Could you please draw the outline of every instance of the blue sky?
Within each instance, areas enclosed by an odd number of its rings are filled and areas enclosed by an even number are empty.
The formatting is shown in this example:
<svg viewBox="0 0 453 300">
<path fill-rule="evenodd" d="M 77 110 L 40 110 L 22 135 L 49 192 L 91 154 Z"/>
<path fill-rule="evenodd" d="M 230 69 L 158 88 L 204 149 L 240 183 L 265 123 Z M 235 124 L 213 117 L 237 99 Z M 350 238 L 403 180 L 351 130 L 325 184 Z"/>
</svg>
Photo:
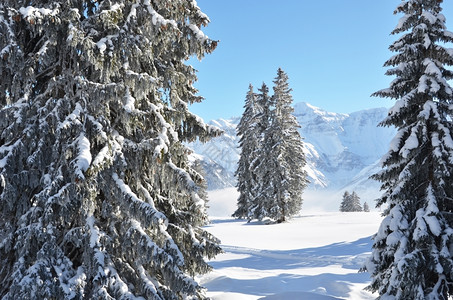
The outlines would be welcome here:
<svg viewBox="0 0 453 300">
<path fill-rule="evenodd" d="M 362 109 L 385 106 L 390 107 L 394 101 L 370 97 L 373 92 L 387 87 L 392 78 L 384 75 L 383 63 L 393 54 L 387 48 L 397 37 L 389 35 L 402 15 L 393 15 L 393 10 L 402 1 L 396 0 L 329 0 L 319 1 L 297 0 L 197 0 L 199 8 L 211 18 L 211 23 L 203 30 L 209 37 L 220 41 L 217 49 L 200 62 L 193 60 L 189 61 L 198 71 L 198 81 L 195 85 L 206 99 L 202 103 L 192 105 L 191 110 L 207 121 L 220 118 L 228 118 L 242 115 L 245 96 L 250 82 L 257 89 L 265 82 L 271 89 L 273 80 L 279 67 L 288 73 L 294 102 L 304 101 L 332 112 L 348 113 Z M 453 32 L 453 0 L 445 0 L 442 6 L 447 20 L 447 28 Z"/>
</svg>

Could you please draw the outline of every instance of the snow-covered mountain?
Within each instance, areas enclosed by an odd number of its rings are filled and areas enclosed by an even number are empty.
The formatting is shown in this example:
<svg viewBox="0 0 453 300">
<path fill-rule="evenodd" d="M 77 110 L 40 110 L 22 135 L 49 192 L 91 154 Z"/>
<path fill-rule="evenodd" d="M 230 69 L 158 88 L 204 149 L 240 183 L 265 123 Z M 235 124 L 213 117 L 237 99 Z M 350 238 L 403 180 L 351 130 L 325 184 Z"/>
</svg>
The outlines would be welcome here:
<svg viewBox="0 0 453 300">
<path fill-rule="evenodd" d="M 355 190 L 359 193 L 371 194 L 367 198 L 374 197 L 378 190 L 378 183 L 367 178 L 379 169 L 379 160 L 388 149 L 388 145 L 395 134 L 395 129 L 376 126 L 387 116 L 388 108 L 379 108 L 364 110 L 348 114 L 332 113 L 304 102 L 295 104 L 294 114 L 301 126 L 300 133 L 304 139 L 307 162 L 306 169 L 309 175 L 311 183 L 308 189 L 315 190 L 327 190 L 340 193 L 345 190 Z M 205 144 L 198 142 L 189 145 L 197 154 L 203 157 L 207 178 L 224 178 L 221 180 L 210 180 L 209 189 L 219 189 L 235 185 L 234 174 L 240 153 L 238 146 L 239 139 L 236 135 L 236 126 L 241 118 L 237 117 L 227 120 L 220 119 L 209 123 L 224 130 L 226 134 Z"/>
</svg>

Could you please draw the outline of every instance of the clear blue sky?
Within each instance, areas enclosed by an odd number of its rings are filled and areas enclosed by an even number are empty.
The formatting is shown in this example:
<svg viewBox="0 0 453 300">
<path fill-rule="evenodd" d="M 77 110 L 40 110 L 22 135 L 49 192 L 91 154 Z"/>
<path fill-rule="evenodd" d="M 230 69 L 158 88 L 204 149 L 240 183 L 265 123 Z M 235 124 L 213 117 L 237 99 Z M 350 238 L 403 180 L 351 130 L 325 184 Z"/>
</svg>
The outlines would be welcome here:
<svg viewBox="0 0 453 300">
<path fill-rule="evenodd" d="M 203 30 L 209 37 L 220 41 L 217 49 L 200 62 L 193 60 L 189 61 L 198 71 L 198 81 L 195 85 L 206 100 L 199 104 L 192 105 L 191 110 L 207 121 L 219 118 L 226 118 L 242 115 L 245 96 L 250 82 L 257 90 L 264 81 L 271 89 L 278 68 L 281 67 L 288 73 L 293 93 L 294 102 L 305 101 L 329 111 L 347 113 L 363 109 L 383 106 L 390 107 L 393 101 L 369 97 L 373 92 L 387 87 L 392 78 L 384 75 L 383 63 L 393 54 L 387 48 L 397 37 L 389 35 L 402 15 L 393 15 L 393 10 L 402 1 L 398 0 L 329 0 L 319 1 L 297 0 L 197 0 L 199 8 L 211 18 L 211 23 Z M 446 0 L 443 4 L 443 12 L 447 19 L 447 28 L 453 32 L 453 0 Z"/>
</svg>

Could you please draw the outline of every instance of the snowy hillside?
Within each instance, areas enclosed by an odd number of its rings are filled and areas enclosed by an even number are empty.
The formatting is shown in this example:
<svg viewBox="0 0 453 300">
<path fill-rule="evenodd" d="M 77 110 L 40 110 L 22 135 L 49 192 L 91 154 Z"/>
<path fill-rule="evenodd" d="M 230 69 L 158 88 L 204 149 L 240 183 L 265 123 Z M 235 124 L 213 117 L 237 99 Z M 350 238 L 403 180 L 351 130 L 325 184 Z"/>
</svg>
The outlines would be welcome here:
<svg viewBox="0 0 453 300">
<path fill-rule="evenodd" d="M 308 189 L 315 190 L 325 190 L 335 193 L 340 193 L 344 190 L 356 190 L 367 198 L 374 199 L 378 194 L 378 184 L 367 178 L 379 168 L 378 161 L 387 150 L 388 146 L 395 133 L 393 128 L 378 127 L 377 124 L 385 118 L 388 110 L 384 108 L 379 108 L 360 111 L 349 114 L 343 114 L 328 112 L 304 102 L 296 103 L 294 113 L 301 127 L 300 131 L 305 143 L 305 152 L 307 159 L 307 170 L 311 183 Z M 210 190 L 234 186 L 234 173 L 240 153 L 235 128 L 239 121 L 239 117 L 226 120 L 219 120 L 210 122 L 226 131 L 225 135 L 205 144 L 197 142 L 190 145 L 196 153 L 205 157 L 206 161 L 213 160 L 217 165 L 210 168 L 208 163 L 204 163 L 207 168 L 207 177 L 218 177 L 220 172 L 229 173 L 228 180 L 209 186 Z"/>
<path fill-rule="evenodd" d="M 377 298 L 363 289 L 370 281 L 368 273 L 358 273 L 359 269 L 370 254 L 372 241 L 371 236 L 376 233 L 382 218 L 379 212 L 363 213 L 327 213 L 304 208 L 301 215 L 286 223 L 271 225 L 266 225 L 256 222 L 249 223 L 229 218 L 230 209 L 225 203 L 235 203 L 235 195 L 232 189 L 208 193 L 212 207 L 209 214 L 214 216 L 212 222 L 206 229 L 221 239 L 224 252 L 209 263 L 214 267 L 214 271 L 197 279 L 208 288 L 208 294 L 213 300 L 292 299 L 303 299 L 318 300 L 339 299 L 360 300 Z M 312 201 L 324 202 L 322 197 Z M 307 203 L 310 208 L 315 203 Z"/>
</svg>

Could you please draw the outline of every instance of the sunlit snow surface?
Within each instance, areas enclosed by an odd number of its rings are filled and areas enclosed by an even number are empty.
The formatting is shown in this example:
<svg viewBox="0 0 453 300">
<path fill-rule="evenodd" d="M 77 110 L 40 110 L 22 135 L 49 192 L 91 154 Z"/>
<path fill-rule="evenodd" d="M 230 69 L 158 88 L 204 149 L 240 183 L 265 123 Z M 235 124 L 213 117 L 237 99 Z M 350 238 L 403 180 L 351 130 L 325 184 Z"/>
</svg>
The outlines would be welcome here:
<svg viewBox="0 0 453 300">
<path fill-rule="evenodd" d="M 211 214 L 215 212 L 216 216 L 212 217 L 212 222 L 206 229 L 222 240 L 222 246 L 225 252 L 211 261 L 214 271 L 198 278 L 202 285 L 208 288 L 208 295 L 213 299 L 267 299 L 305 299 L 309 300 L 326 299 L 374 299 L 377 297 L 362 289 L 370 282 L 369 273 L 357 273 L 371 251 L 371 236 L 376 233 L 382 219 L 380 212 L 358 213 L 322 212 L 309 209 L 302 211 L 301 215 L 283 224 L 267 225 L 257 222 L 249 223 L 229 218 L 231 203 L 235 203 L 237 194 L 230 189 L 210 193 Z"/>
</svg>

